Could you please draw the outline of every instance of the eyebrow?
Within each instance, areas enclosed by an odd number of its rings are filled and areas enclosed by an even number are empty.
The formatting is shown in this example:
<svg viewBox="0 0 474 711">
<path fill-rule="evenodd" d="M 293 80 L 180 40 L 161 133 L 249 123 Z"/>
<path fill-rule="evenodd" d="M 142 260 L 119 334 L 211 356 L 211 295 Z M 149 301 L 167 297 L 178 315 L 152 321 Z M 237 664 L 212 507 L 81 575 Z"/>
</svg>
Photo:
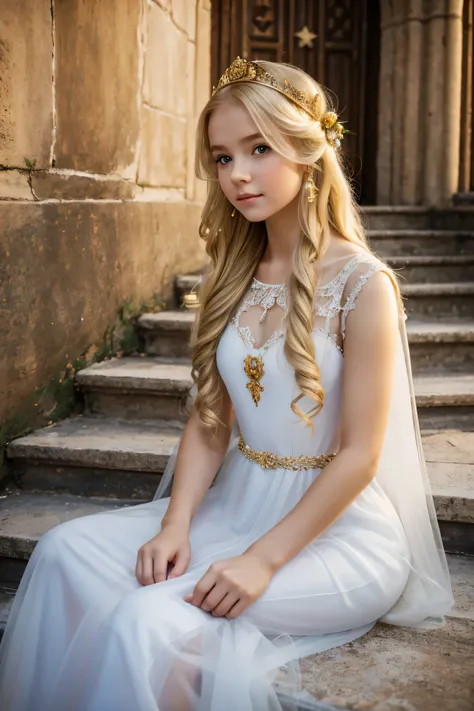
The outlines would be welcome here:
<svg viewBox="0 0 474 711">
<path fill-rule="evenodd" d="M 263 136 L 259 133 L 254 133 L 239 140 L 239 143 L 242 144 L 247 143 L 254 140 L 258 138 L 263 138 Z M 222 150 L 227 150 L 225 146 L 219 145 L 212 145 L 211 147 L 211 151 Z"/>
</svg>

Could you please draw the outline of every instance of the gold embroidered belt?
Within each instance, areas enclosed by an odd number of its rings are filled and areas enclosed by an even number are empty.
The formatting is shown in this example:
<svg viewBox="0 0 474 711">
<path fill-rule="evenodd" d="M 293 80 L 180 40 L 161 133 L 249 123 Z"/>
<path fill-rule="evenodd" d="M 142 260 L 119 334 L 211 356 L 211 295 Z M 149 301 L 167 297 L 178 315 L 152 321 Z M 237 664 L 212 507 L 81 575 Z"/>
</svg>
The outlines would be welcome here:
<svg viewBox="0 0 474 711">
<path fill-rule="evenodd" d="M 238 447 L 241 453 L 248 459 L 258 464 L 265 469 L 282 468 L 295 471 L 300 470 L 306 470 L 315 468 L 322 469 L 334 459 L 335 454 L 328 454 L 316 456 L 306 456 L 302 455 L 296 456 L 281 456 L 265 451 L 258 451 L 251 448 L 246 444 L 241 434 L 238 443 Z"/>
</svg>

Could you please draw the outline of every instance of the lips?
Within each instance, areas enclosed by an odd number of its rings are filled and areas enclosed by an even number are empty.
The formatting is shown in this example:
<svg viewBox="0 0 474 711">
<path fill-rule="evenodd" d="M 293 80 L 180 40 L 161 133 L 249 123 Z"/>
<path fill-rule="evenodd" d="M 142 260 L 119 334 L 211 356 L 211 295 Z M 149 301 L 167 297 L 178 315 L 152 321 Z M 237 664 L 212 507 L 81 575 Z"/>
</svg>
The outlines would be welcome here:
<svg viewBox="0 0 474 711">
<path fill-rule="evenodd" d="M 236 199 L 240 202 L 249 200 L 253 198 L 256 198 L 262 196 L 259 194 L 245 194 L 240 196 Z"/>
</svg>

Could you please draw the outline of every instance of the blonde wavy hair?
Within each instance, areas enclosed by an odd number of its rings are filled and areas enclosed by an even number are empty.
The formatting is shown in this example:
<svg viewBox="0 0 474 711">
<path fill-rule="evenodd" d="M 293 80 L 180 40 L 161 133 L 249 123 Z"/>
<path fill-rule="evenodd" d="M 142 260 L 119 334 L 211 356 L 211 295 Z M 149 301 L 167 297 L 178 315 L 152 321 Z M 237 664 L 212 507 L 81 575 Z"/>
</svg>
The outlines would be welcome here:
<svg viewBox="0 0 474 711">
<path fill-rule="evenodd" d="M 231 98 L 243 103 L 270 148 L 295 161 L 288 149 L 288 139 L 297 153 L 299 162 L 313 167 L 313 178 L 319 192 L 313 204 L 308 202 L 303 179 L 299 197 L 300 238 L 293 255 L 292 272 L 288 281 L 289 297 L 286 321 L 285 356 L 294 370 L 296 381 L 301 392 L 291 403 L 291 409 L 313 428 L 311 418 L 320 412 L 325 401 L 311 335 L 313 325 L 313 304 L 317 278 L 313 263 L 324 252 L 329 242 L 332 227 L 343 237 L 371 253 L 349 180 L 345 176 L 341 156 L 328 142 L 320 124 L 283 95 L 269 87 L 255 82 L 243 82 L 229 85 L 217 92 L 204 107 L 198 122 L 195 169 L 197 177 L 208 181 L 209 189 L 199 229 L 200 236 L 206 243 L 206 252 L 211 260 L 199 292 L 200 304 L 191 339 L 192 353 L 192 377 L 198 389 L 194 405 L 202 422 L 216 433 L 222 424 L 218 414 L 221 394 L 221 381 L 216 362 L 216 353 L 219 340 L 230 319 L 250 286 L 255 270 L 266 249 L 267 239 L 265 222 L 251 223 L 238 212 L 235 218 L 231 217 L 232 206 L 219 187 L 216 164 L 211 153 L 208 134 L 209 119 L 214 109 Z M 292 65 L 259 60 L 259 64 L 283 86 L 285 78 L 297 89 L 311 94 L 320 93 L 319 109 L 322 114 L 332 109 L 328 95 L 322 86 L 302 70 Z M 316 404 L 310 412 L 304 413 L 296 404 L 305 394 Z"/>
</svg>

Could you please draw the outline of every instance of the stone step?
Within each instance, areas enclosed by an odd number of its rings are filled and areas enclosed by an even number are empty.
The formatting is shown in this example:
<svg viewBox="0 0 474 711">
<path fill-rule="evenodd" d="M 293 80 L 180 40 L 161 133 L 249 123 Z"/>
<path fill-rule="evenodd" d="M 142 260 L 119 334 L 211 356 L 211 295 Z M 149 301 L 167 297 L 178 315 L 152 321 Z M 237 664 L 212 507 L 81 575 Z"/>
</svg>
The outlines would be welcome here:
<svg viewBox="0 0 474 711">
<path fill-rule="evenodd" d="M 426 433 L 422 436 L 423 450 L 430 482 L 434 497 L 437 515 L 446 551 L 474 555 L 474 432 L 465 432 L 457 430 L 444 430 L 430 434 Z"/>
<path fill-rule="evenodd" d="M 407 329 L 413 370 L 414 374 L 444 372 L 474 372 L 474 321 L 454 323 L 416 320 L 412 317 L 407 320 Z M 174 352 L 183 358 L 190 358 L 190 336 L 194 313 L 183 310 L 176 310 L 145 314 L 139 318 L 138 326 L 143 334 L 147 355 L 170 358 Z"/>
<path fill-rule="evenodd" d="M 192 382 L 189 365 L 185 364 L 162 362 L 158 358 L 133 356 L 125 358 L 112 358 L 79 371 L 76 376 L 77 381 L 85 393 L 85 406 L 88 414 L 105 415 L 117 418 L 134 419 L 158 419 L 187 421 L 189 414 L 186 410 L 186 401 Z"/>
<path fill-rule="evenodd" d="M 408 231 L 390 230 L 368 232 L 369 239 L 373 245 L 383 244 L 385 240 L 393 240 L 393 255 L 384 249 L 379 251 L 387 252 L 383 258 L 390 266 L 398 271 L 403 280 L 409 283 L 437 283 L 468 282 L 474 280 L 474 232 L 437 231 L 429 230 Z M 176 276 L 175 285 L 179 297 L 199 286 L 200 274 L 186 274 Z M 407 250 L 413 239 L 413 253 L 400 255 L 400 248 Z M 440 253 L 431 251 L 436 248 L 431 242 L 438 236 Z M 420 247 L 424 251 L 430 252 L 429 254 L 420 254 Z M 467 249 L 467 253 L 462 253 L 463 249 Z M 453 253 L 445 253 L 450 249 Z"/>
<path fill-rule="evenodd" d="M 460 281 L 447 281 L 450 272 L 445 272 L 445 278 L 438 283 L 427 277 L 419 283 L 414 283 L 410 280 L 400 279 L 401 291 L 406 300 L 406 308 L 408 315 L 421 320 L 451 320 L 459 319 L 466 320 L 474 318 L 474 256 L 456 258 L 455 268 L 460 272 L 464 272 Z M 153 330 L 155 330 L 155 323 L 161 319 L 160 329 L 169 331 L 163 350 L 163 355 L 169 356 L 173 353 L 165 349 L 168 340 L 179 330 L 173 315 L 177 310 L 156 314 L 145 314 L 140 318 L 139 326 L 145 338 L 147 348 L 153 340 Z M 182 275 L 176 279 L 175 287 L 178 310 L 183 310 L 183 296 L 199 284 L 199 275 Z M 404 276 L 402 265 L 407 263 L 407 257 L 387 258 L 387 262 L 400 269 L 400 275 Z M 427 268 L 419 265 L 420 260 L 433 260 L 450 259 L 446 257 L 411 257 L 415 266 L 409 268 L 414 270 Z M 189 331 L 194 317 L 192 311 L 186 311 L 186 316 L 181 319 L 189 324 Z M 176 344 L 178 351 L 175 356 L 185 354 L 185 344 Z M 466 263 L 470 263 L 471 272 L 467 271 Z M 461 259 L 465 260 L 461 266 Z M 418 277 L 423 275 L 419 272 Z"/>
<path fill-rule="evenodd" d="M 399 274 L 402 283 L 442 283 L 474 281 L 474 254 L 472 255 L 445 255 L 423 256 L 388 257 L 385 261 Z"/>
<path fill-rule="evenodd" d="M 341 711 L 473 711 L 472 701 L 474 690 L 472 670 L 474 666 L 474 621 L 467 619 L 449 618 L 442 629 L 427 630 L 405 627 L 396 627 L 379 623 L 367 634 L 353 642 L 307 658 L 302 663 L 302 690 L 312 698 L 311 702 L 303 701 L 298 711 L 320 710 Z"/>
<path fill-rule="evenodd" d="M 123 505 L 123 502 L 111 502 L 98 499 L 87 499 L 60 494 L 36 494 L 18 493 L 0 501 L 0 639 L 7 621 L 15 593 L 28 560 L 39 538 L 51 528 L 65 521 L 101 511 L 108 511 Z M 447 554 L 455 601 L 455 606 L 450 617 L 459 619 L 474 620 L 474 557 Z M 19 564 L 16 580 L 3 574 L 12 562 Z"/>
<path fill-rule="evenodd" d="M 427 631 L 377 624 L 371 632 L 354 642 L 318 655 L 306 658 L 301 665 L 303 686 L 297 711 L 342 711 L 352 709 L 371 711 L 386 711 L 393 709 L 460 711 L 471 709 L 469 698 L 471 681 L 472 639 L 474 628 L 472 617 L 460 614 L 457 606 L 441 630 Z M 13 603 L 14 590 L 0 587 L 0 640 Z M 277 694 L 284 710 L 294 709 L 294 704 L 282 693 Z M 448 560 L 452 577 L 457 564 L 450 556 Z M 472 591 L 474 582 L 465 573 L 462 577 Z M 457 580 L 453 578 L 455 598 L 459 599 Z M 472 565 L 472 560 L 466 557 L 467 565 Z"/>
<path fill-rule="evenodd" d="M 302 665 L 302 687 L 313 699 L 335 711 L 438 711 L 469 711 L 472 707 L 472 666 L 474 662 L 474 649 L 472 642 L 474 631 L 474 558 L 448 555 L 448 561 L 456 604 L 452 614 L 441 629 L 427 630 L 378 624 L 366 635 L 351 643 L 305 659 Z M 312 704 L 301 708 L 315 709 Z"/>
<path fill-rule="evenodd" d="M 412 370 L 415 375 L 420 375 L 450 373 L 474 373 L 474 321 L 464 322 L 441 322 L 416 320 L 411 316 L 406 322 L 410 351 Z"/>
<path fill-rule="evenodd" d="M 194 323 L 195 315 L 192 311 L 182 309 L 143 314 L 138 320 L 138 327 L 143 338 L 147 355 L 169 358 L 177 357 L 190 358 L 190 340 L 192 324 Z M 189 293 L 192 287 L 188 288 L 184 287 L 184 293 Z"/>
<path fill-rule="evenodd" d="M 0 585 L 0 641 L 1 641 L 6 624 L 9 617 L 14 598 L 16 591 L 16 589 L 12 587 Z"/>
<path fill-rule="evenodd" d="M 419 319 L 437 321 L 441 319 L 452 321 L 459 319 L 468 320 L 474 318 L 474 283 L 464 282 L 457 283 L 425 284 L 401 284 L 401 292 L 406 300 L 405 306 L 408 316 Z"/>
<path fill-rule="evenodd" d="M 111 510 L 136 503 L 125 499 L 115 499 L 100 497 L 79 497 L 66 494 L 46 493 L 35 493 L 15 491 L 0 499 L 0 570 L 4 559 L 15 559 L 28 560 L 40 536 L 59 523 L 86 515 Z M 4 582 L 0 577 L 0 584 Z"/>
<path fill-rule="evenodd" d="M 24 562 L 19 564 L 24 568 L 39 538 L 50 529 L 58 524 L 78 517 L 137 504 L 137 501 L 110 499 L 99 497 L 81 497 L 68 494 L 46 493 L 13 492 L 0 500 L 0 585 L 14 587 L 18 584 L 21 574 L 14 579 L 9 572 L 3 578 L 3 570 L 7 570 L 10 559 Z M 465 616 L 470 615 L 474 620 L 474 592 L 473 585 L 466 586 L 465 581 L 462 588 L 464 597 L 460 596 L 459 604 L 462 608 Z M 461 555 L 459 564 L 456 568 L 458 578 L 470 574 L 469 582 L 474 584 L 474 558 L 468 557 L 472 565 L 464 564 L 464 559 Z M 465 595 L 470 596 L 468 605 L 465 600 Z"/>
<path fill-rule="evenodd" d="M 434 430 L 457 429 L 470 431 L 474 430 L 474 374 L 469 373 L 451 374 L 447 373 L 439 375 L 419 375 L 414 378 L 414 384 L 420 427 L 425 430 Z"/>
<path fill-rule="evenodd" d="M 374 230 L 368 231 L 367 236 L 371 247 L 381 258 L 415 256 L 419 255 L 428 256 L 441 256 L 445 255 L 454 256 L 470 256 L 474 254 L 474 231 L 458 230 L 428 230 Z"/>
<path fill-rule="evenodd" d="M 152 499 L 172 450 L 184 428 L 183 422 L 143 421 L 128 421 L 116 419 L 81 415 L 57 423 L 14 440 L 7 446 L 8 479 L 9 485 L 22 490 L 58 493 L 66 492 L 74 495 L 148 500 Z"/>
<path fill-rule="evenodd" d="M 3 633 L 13 601 L 13 597 L 19 584 L 28 560 L 39 538 L 50 529 L 63 522 L 82 516 L 110 510 L 135 503 L 127 500 L 116 501 L 112 499 L 76 497 L 65 494 L 37 494 L 16 492 L 0 498 L 0 640 Z"/>
<path fill-rule="evenodd" d="M 469 230 L 474 229 L 474 206 L 459 205 L 441 209 L 418 206 L 388 206 L 376 205 L 374 206 L 362 206 L 364 224 L 368 230 L 412 230 L 423 229 L 452 230 L 456 229 Z"/>
<path fill-rule="evenodd" d="M 474 205 L 474 192 L 470 191 L 465 192 L 460 192 L 452 194 L 452 201 L 454 206 L 461 205 Z"/>
<path fill-rule="evenodd" d="M 303 687 L 312 699 L 317 698 L 329 704 L 337 703 L 337 707 L 382 709 L 380 702 L 390 700 L 390 708 L 398 707 L 395 703 L 403 691 L 403 708 L 429 708 L 425 705 L 406 705 L 420 699 L 420 687 L 429 690 L 430 700 L 437 693 L 445 694 L 446 682 L 436 684 L 436 679 L 444 679 L 452 667 L 456 672 L 456 706 L 447 706 L 443 700 L 445 696 L 438 697 L 444 702 L 438 708 L 458 710 L 469 707 L 458 703 L 468 697 L 465 691 L 469 684 L 472 650 L 472 635 L 474 631 L 474 559 L 469 557 L 447 555 L 455 601 L 455 606 L 444 628 L 433 633 L 378 624 L 370 633 L 359 640 L 315 657 L 308 657 L 302 666 Z M 21 558 L 16 560 L 24 567 L 39 537 L 53 526 L 73 517 L 99 511 L 100 504 L 94 507 L 66 497 L 20 495 L 8 503 L 9 516 L 0 507 L 0 548 L 3 553 L 13 551 L 12 545 L 5 547 L 5 541 L 18 535 L 19 527 L 22 535 Z M 0 583 L 0 640 L 6 626 L 12 606 L 17 585 L 8 580 Z M 390 675 L 387 683 L 386 664 L 387 654 L 390 659 Z M 385 670 L 381 677 L 373 671 L 377 669 Z M 371 699 L 371 706 L 360 704 Z M 427 678 L 430 683 L 419 684 Z M 25 533 L 25 521 L 29 527 Z M 28 553 L 25 543 L 28 538 Z"/>
<path fill-rule="evenodd" d="M 80 416 L 56 424 L 12 441 L 6 449 L 10 471 L 7 491 L 18 490 L 33 493 L 50 493 L 143 501 L 152 499 L 167 461 L 183 429 L 183 424 L 171 425 L 159 422 L 129 422 Z M 449 430 L 423 435 L 423 445 L 438 518 L 445 524 L 447 540 L 452 551 L 474 553 L 472 530 L 474 522 L 474 433 Z"/>
<path fill-rule="evenodd" d="M 186 363 L 163 362 L 157 357 L 126 357 L 107 360 L 78 372 L 76 376 L 85 394 L 87 414 L 91 414 L 131 420 L 136 419 L 157 419 L 187 421 L 189 414 L 186 404 L 192 382 L 190 365 Z M 448 428 L 473 429 L 474 421 L 474 376 L 469 373 L 421 375 L 415 377 L 418 411 L 422 428 L 433 429 L 444 429 Z"/>
</svg>

